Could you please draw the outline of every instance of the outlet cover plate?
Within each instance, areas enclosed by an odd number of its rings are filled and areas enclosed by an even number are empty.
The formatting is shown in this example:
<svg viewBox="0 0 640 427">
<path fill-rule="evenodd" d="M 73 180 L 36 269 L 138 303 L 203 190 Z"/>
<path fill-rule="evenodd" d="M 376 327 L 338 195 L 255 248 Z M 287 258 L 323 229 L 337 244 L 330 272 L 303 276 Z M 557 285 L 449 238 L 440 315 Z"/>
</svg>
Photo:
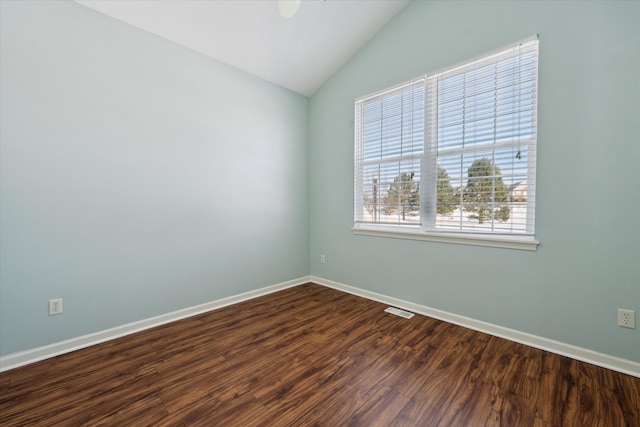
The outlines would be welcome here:
<svg viewBox="0 0 640 427">
<path fill-rule="evenodd" d="M 57 298 L 59 299 L 55 299 L 49 300 L 49 315 L 54 315 L 63 313 L 63 302 L 62 298 Z"/>
<path fill-rule="evenodd" d="M 618 326 L 635 329 L 635 311 L 631 310 L 622 309 L 618 308 Z"/>
</svg>

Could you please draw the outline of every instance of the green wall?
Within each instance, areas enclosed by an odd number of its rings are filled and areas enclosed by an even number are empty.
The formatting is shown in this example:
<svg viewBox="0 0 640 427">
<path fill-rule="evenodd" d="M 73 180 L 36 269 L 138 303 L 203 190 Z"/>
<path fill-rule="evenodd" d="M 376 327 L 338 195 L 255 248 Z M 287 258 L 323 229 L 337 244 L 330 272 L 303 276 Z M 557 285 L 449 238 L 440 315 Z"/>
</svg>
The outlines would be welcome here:
<svg viewBox="0 0 640 427">
<path fill-rule="evenodd" d="M 71 338 L 308 275 L 309 270 L 308 159 L 308 99 L 108 17 L 73 2 L 1 2 L 0 132 L 0 354 L 7 354 Z M 47 300 L 63 297 L 64 314 L 48 317 Z"/>
<path fill-rule="evenodd" d="M 464 316 L 640 362 L 640 328 L 633 330 L 617 327 L 617 307 L 640 311 L 640 105 L 640 2 L 626 2 L 415 1 L 410 4 L 312 97 L 310 114 L 311 274 Z M 353 235 L 353 99 L 514 42 L 536 33 L 540 36 L 536 236 L 541 243 L 535 252 Z M 326 254 L 326 264 L 319 264 L 320 254 Z"/>
</svg>

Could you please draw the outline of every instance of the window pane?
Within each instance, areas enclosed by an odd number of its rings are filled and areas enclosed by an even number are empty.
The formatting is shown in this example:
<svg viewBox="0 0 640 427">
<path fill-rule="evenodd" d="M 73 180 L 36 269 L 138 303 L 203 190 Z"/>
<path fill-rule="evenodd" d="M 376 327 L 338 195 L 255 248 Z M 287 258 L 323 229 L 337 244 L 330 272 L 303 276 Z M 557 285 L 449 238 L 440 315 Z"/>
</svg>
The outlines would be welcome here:
<svg viewBox="0 0 640 427">
<path fill-rule="evenodd" d="M 535 52 L 527 51 L 521 54 L 516 50 L 511 54 L 498 54 L 493 62 L 481 66 L 476 63 L 457 69 L 456 73 L 439 75 L 429 80 L 436 89 L 426 91 L 438 97 L 435 106 L 428 114 L 429 123 L 436 123 L 435 150 L 429 154 L 436 158 L 431 176 L 435 177 L 436 216 L 434 225 L 436 229 L 449 230 L 510 233 L 533 233 L 533 185 L 527 185 L 534 180 L 535 158 L 532 154 L 535 143 L 536 75 L 537 63 Z"/>
<path fill-rule="evenodd" d="M 436 228 L 448 229 L 514 232 L 524 233 L 527 229 L 527 190 L 528 148 L 509 147 L 501 150 L 473 152 L 439 157 L 437 179 L 437 207 Z"/>
<path fill-rule="evenodd" d="M 396 224 L 418 224 L 420 220 L 419 197 L 420 164 L 424 148 L 424 81 L 419 81 L 389 91 L 356 104 L 356 117 L 362 116 L 361 129 L 356 129 L 356 221 Z"/>
</svg>

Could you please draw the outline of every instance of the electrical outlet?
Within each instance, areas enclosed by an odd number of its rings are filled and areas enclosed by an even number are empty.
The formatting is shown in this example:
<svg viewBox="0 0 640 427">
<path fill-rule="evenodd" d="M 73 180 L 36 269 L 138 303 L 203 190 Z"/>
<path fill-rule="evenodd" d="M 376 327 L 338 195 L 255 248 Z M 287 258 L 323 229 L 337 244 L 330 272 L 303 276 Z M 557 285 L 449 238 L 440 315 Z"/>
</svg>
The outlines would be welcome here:
<svg viewBox="0 0 640 427">
<path fill-rule="evenodd" d="M 618 326 L 635 329 L 635 311 L 618 308 Z"/>
<path fill-rule="evenodd" d="M 321 255 L 320 258 L 320 260 L 321 264 L 325 264 L 326 260 L 325 255 Z"/>
<path fill-rule="evenodd" d="M 57 298 L 59 299 L 55 299 L 49 300 L 49 315 L 54 315 L 63 313 L 63 302 L 62 298 Z"/>
</svg>

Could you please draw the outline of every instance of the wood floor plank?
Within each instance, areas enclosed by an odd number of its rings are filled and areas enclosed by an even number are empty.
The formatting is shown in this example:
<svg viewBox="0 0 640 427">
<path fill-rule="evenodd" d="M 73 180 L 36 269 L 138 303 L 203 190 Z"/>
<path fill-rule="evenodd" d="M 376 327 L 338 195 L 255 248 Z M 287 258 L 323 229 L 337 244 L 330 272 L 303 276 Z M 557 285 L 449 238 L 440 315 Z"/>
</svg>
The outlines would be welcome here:
<svg viewBox="0 0 640 427">
<path fill-rule="evenodd" d="M 99 420 L 91 419 L 90 424 L 98 426 L 121 425 L 129 425 L 133 426 L 142 425 L 159 425 L 165 422 L 168 415 L 169 415 L 162 401 L 154 395 L 149 395 L 128 404 L 110 415 Z"/>
<path fill-rule="evenodd" d="M 125 425 L 148 426 L 405 426 L 640 426 L 640 379 L 422 316 L 406 319 L 383 312 L 386 305 L 314 284 L 306 284 L 171 323 L 0 374 L 0 425 L 5 426 L 120 426 Z"/>
<path fill-rule="evenodd" d="M 403 360 L 405 352 L 403 348 L 390 348 L 385 356 L 370 353 L 365 355 L 366 359 L 362 365 L 367 372 L 363 375 L 350 375 L 351 380 L 344 386 L 336 387 L 334 393 L 325 398 L 322 405 L 317 405 L 302 418 L 298 420 L 297 425 L 336 425 L 345 425 L 352 424 L 370 410 L 371 403 L 380 400 L 379 394 L 382 389 L 387 394 L 395 396 L 395 403 L 399 412 L 409 399 L 390 387 L 385 385 L 384 381 L 394 370 L 395 365 Z M 331 380 L 337 381 L 337 377 Z M 399 402 L 403 402 L 400 406 Z"/>
<path fill-rule="evenodd" d="M 353 416 L 349 418 L 347 425 L 370 426 L 387 426 L 394 420 L 397 415 L 408 402 L 409 398 L 386 386 L 382 386 L 374 389 L 363 405 L 359 407 Z"/>
<path fill-rule="evenodd" d="M 579 393 L 581 420 L 584 425 L 593 420 L 601 420 L 599 425 L 606 426 L 624 425 L 625 421 L 625 416 L 620 406 L 615 404 L 616 399 L 608 384 L 609 376 L 605 374 L 604 369 L 586 364 L 580 364 L 578 367 L 580 373 L 579 378 Z M 599 383 L 605 386 L 598 387 Z"/>
<path fill-rule="evenodd" d="M 571 359 L 545 352 L 542 356 L 542 372 L 539 381 L 539 388 L 538 395 L 535 400 L 535 405 L 537 416 L 544 421 L 553 425 L 580 425 L 579 416 L 580 412 L 578 396 L 578 372 L 577 367 L 579 363 Z"/>
<path fill-rule="evenodd" d="M 449 415 L 449 419 L 445 417 L 440 420 L 440 424 L 444 425 L 485 426 L 491 426 L 510 425 L 503 422 L 502 415 L 503 396 L 500 393 L 498 388 L 490 384 L 479 381 L 470 382 L 472 399 L 468 393 L 465 399 L 459 403 L 460 407 L 457 411 L 450 407 L 445 415 Z"/>
</svg>

